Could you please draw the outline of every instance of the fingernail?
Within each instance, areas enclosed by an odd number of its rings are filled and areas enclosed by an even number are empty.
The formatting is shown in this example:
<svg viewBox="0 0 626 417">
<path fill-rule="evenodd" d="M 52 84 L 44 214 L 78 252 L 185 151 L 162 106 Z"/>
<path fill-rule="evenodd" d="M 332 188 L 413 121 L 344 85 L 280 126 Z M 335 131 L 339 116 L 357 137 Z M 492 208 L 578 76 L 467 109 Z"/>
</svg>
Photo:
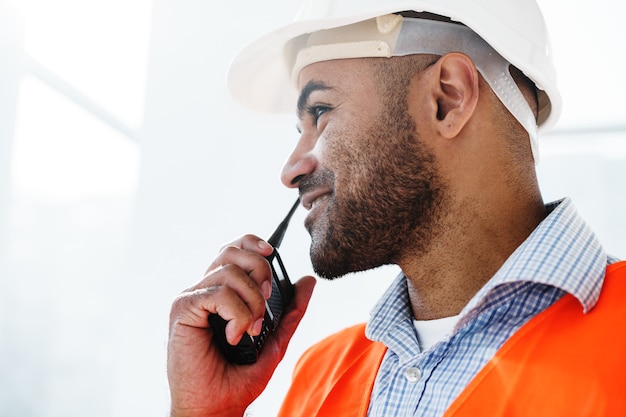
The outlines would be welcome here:
<svg viewBox="0 0 626 417">
<path fill-rule="evenodd" d="M 272 286 L 269 281 L 264 281 L 261 285 L 261 287 L 262 293 L 265 299 L 269 299 L 271 295 L 272 287 Z"/>
<path fill-rule="evenodd" d="M 262 250 L 266 250 L 272 248 L 272 246 L 268 243 L 262 240 L 261 239 L 258 243 L 258 245 Z"/>
</svg>

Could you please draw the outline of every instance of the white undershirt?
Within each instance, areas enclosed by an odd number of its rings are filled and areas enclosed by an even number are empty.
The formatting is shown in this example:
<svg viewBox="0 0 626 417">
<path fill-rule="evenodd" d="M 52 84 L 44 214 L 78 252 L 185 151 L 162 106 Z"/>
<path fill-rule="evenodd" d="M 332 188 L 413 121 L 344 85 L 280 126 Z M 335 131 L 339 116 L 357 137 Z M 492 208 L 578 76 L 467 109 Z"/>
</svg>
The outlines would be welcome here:
<svg viewBox="0 0 626 417">
<path fill-rule="evenodd" d="M 447 338 L 451 333 L 460 316 L 454 316 L 431 320 L 423 320 L 425 321 L 414 320 L 414 325 L 417 331 L 420 348 L 423 351 L 427 350 L 439 342 Z"/>
</svg>

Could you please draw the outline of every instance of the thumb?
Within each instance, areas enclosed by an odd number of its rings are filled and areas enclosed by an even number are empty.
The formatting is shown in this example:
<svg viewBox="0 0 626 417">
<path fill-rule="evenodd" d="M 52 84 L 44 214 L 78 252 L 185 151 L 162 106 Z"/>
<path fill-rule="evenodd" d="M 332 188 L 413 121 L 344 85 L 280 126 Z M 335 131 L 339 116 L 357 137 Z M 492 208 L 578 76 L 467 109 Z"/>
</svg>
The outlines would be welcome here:
<svg viewBox="0 0 626 417">
<path fill-rule="evenodd" d="M 291 305 L 285 314 L 283 316 L 279 328 L 280 333 L 284 333 L 288 340 L 290 339 L 305 313 L 312 295 L 317 280 L 311 276 L 305 276 L 296 282 L 294 290 L 294 298 Z"/>
<path fill-rule="evenodd" d="M 283 357 L 289 342 L 305 313 L 312 295 L 317 280 L 311 276 L 305 276 L 295 283 L 294 293 L 294 298 L 291 305 L 282 317 L 279 326 L 271 339 L 268 340 L 263 350 L 272 351 L 273 354 L 261 353 L 259 360 L 267 359 L 270 356 L 279 361 Z"/>
</svg>

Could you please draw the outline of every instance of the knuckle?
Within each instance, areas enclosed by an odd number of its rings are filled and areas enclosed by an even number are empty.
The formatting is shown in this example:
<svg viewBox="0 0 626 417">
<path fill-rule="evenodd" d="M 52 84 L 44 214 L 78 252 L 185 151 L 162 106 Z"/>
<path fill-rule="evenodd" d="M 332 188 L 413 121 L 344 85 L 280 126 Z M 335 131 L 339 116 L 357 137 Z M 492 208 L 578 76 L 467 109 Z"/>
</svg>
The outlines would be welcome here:
<svg viewBox="0 0 626 417">
<path fill-rule="evenodd" d="M 234 274 L 238 273 L 242 269 L 237 265 L 232 263 L 228 263 L 226 264 L 220 265 L 215 271 L 216 273 L 220 273 L 228 276 Z"/>
<path fill-rule="evenodd" d="M 245 234 L 240 238 L 242 241 L 249 242 L 257 241 L 259 239 L 256 235 L 250 234 Z"/>
<path fill-rule="evenodd" d="M 226 245 L 221 248 L 220 253 L 223 256 L 231 256 L 240 251 L 240 248 L 237 247 L 232 245 Z"/>
<path fill-rule="evenodd" d="M 256 283 L 252 280 L 250 279 L 246 279 L 244 282 L 245 286 L 249 289 L 251 290 L 255 290 L 259 288 L 258 287 Z"/>
<path fill-rule="evenodd" d="M 248 275 L 244 269 L 240 266 L 234 263 L 231 263 L 220 266 L 218 273 L 219 273 L 219 278 L 215 277 L 223 284 L 236 285 L 236 282 L 242 281 L 246 281 L 248 279 Z"/>
<path fill-rule="evenodd" d="M 190 304 L 190 294 L 192 294 L 193 293 L 188 290 L 187 290 L 177 295 L 172 302 L 171 309 L 172 311 L 176 311 L 187 308 L 185 307 Z"/>
</svg>

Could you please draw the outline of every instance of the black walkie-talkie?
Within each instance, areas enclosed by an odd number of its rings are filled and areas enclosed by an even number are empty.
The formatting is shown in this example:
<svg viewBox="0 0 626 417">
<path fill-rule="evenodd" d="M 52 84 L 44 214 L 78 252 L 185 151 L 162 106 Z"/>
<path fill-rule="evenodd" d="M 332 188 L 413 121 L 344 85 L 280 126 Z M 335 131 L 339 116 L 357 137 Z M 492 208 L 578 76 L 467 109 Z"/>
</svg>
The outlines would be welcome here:
<svg viewBox="0 0 626 417">
<path fill-rule="evenodd" d="M 266 258 L 270 263 L 272 274 L 272 292 L 270 297 L 266 302 L 266 309 L 261 333 L 257 336 L 251 336 L 246 332 L 236 346 L 228 343 L 225 333 L 226 320 L 216 314 L 210 314 L 208 319 L 216 340 L 221 351 L 227 360 L 232 363 L 243 364 L 252 364 L 256 362 L 267 336 L 275 331 L 285 308 L 287 308 L 293 299 L 294 289 L 285 269 L 277 249 L 281 244 L 291 217 L 299 205 L 300 199 L 298 198 L 283 221 L 279 225 L 267 242 L 274 247 L 273 253 Z"/>
</svg>

